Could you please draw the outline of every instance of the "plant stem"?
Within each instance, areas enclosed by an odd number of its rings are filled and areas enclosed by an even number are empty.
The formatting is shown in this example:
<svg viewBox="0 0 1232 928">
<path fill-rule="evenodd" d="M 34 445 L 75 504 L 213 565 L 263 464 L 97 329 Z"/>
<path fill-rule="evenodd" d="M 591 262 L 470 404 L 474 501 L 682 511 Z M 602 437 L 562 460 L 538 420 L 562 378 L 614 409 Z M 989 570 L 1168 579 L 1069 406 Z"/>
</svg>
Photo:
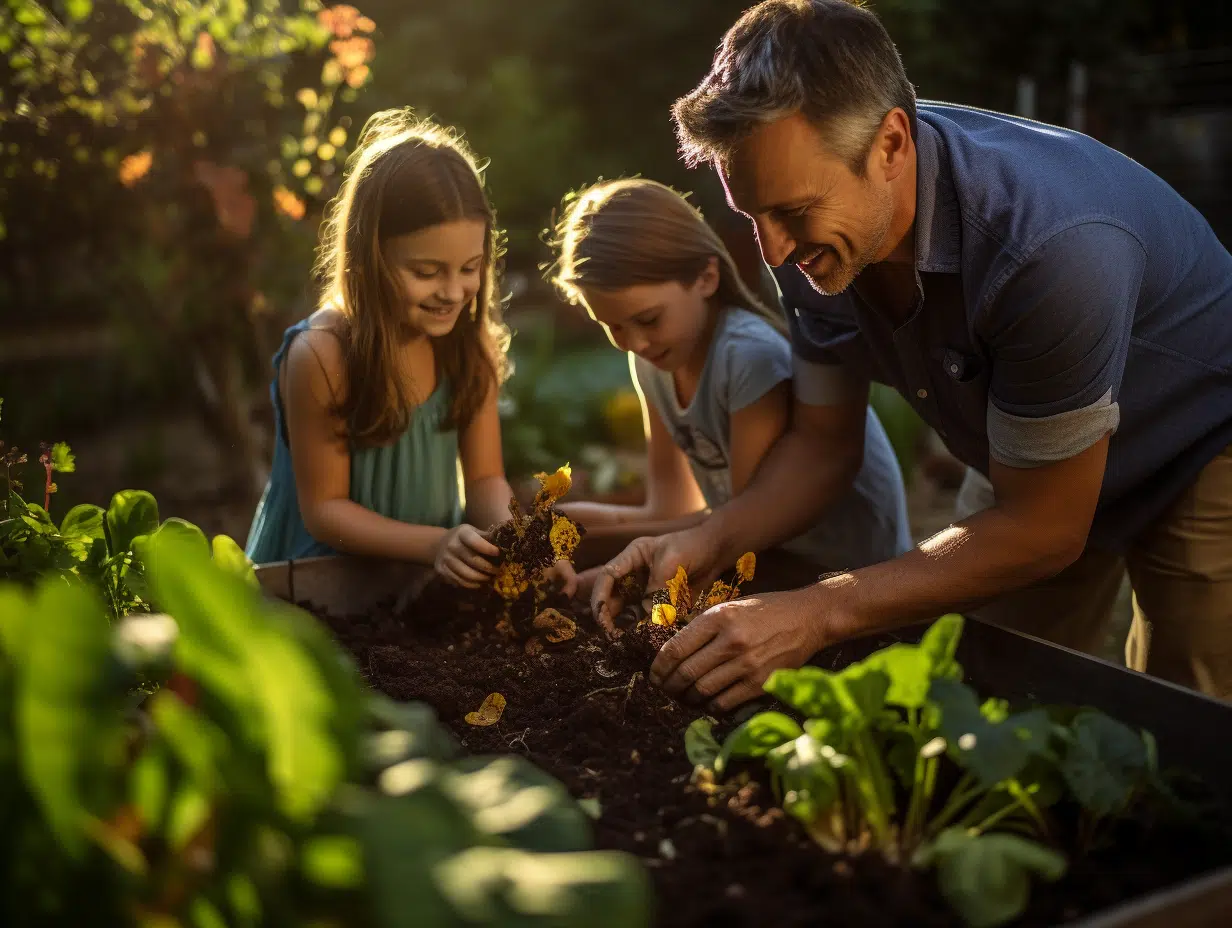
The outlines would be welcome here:
<svg viewBox="0 0 1232 928">
<path fill-rule="evenodd" d="M 928 828 L 929 834 L 936 834 L 950 822 L 968 801 L 978 795 L 983 790 L 975 782 L 975 777 L 967 771 L 959 780 L 946 803 Z"/>
<path fill-rule="evenodd" d="M 1016 798 L 1014 802 L 1009 803 L 1005 806 L 988 816 L 982 821 L 971 828 L 976 834 L 981 834 L 1006 817 L 1018 809 L 1022 808 L 1022 804 L 1021 800 Z"/>
</svg>

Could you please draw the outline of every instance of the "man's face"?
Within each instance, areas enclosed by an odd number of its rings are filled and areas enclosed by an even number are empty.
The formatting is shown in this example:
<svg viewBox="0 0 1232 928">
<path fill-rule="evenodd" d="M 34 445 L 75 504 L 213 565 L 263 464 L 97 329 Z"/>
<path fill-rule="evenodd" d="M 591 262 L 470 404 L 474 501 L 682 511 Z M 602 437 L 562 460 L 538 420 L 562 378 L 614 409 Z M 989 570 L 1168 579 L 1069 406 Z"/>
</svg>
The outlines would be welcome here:
<svg viewBox="0 0 1232 928">
<path fill-rule="evenodd" d="M 821 133 L 802 115 L 794 114 L 757 128 L 718 169 L 731 207 L 753 221 L 763 258 L 771 267 L 794 262 L 819 292 L 830 296 L 844 291 L 867 265 L 885 259 L 894 245 L 887 240 L 893 214 L 893 201 L 889 182 L 878 170 L 872 157 L 863 178 L 826 147 Z"/>
</svg>

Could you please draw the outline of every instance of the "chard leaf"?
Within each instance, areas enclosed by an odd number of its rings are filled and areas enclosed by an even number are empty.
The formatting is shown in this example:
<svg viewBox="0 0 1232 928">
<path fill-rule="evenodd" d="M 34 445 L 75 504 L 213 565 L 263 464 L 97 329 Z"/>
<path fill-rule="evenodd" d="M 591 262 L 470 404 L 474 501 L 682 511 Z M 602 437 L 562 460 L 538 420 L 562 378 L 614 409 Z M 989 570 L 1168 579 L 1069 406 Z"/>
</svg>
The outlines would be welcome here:
<svg viewBox="0 0 1232 928">
<path fill-rule="evenodd" d="M 846 667 L 837 677 L 838 691 L 847 716 L 847 723 L 857 728 L 866 727 L 882 713 L 891 684 L 889 674 L 867 660 Z"/>
<path fill-rule="evenodd" d="M 105 522 L 111 556 L 127 551 L 131 548 L 133 539 L 140 535 L 152 534 L 158 527 L 159 517 L 157 504 L 152 494 L 139 490 L 124 490 L 115 494 L 106 513 Z"/>
<path fill-rule="evenodd" d="M 1082 805 L 1097 815 L 1108 815 L 1124 807 L 1136 786 L 1147 771 L 1148 756 L 1144 741 L 1133 729 L 1101 713 L 1091 710 L 1083 710 L 1077 714 L 1069 732 L 1069 745 L 1061 764 L 1061 772 L 1074 795 Z"/>
<path fill-rule="evenodd" d="M 957 680 L 962 679 L 962 669 L 955 656 L 962 632 L 964 620 L 962 615 L 953 613 L 941 617 L 934 622 L 921 638 L 919 647 L 930 659 L 932 667 L 931 673 L 933 677 Z"/>
<path fill-rule="evenodd" d="M 797 669 L 778 669 L 772 672 L 763 687 L 766 692 L 810 718 L 827 718 L 836 720 L 841 717 L 839 698 L 836 691 L 835 675 L 816 667 L 807 665 Z"/>
<path fill-rule="evenodd" d="M 782 713 L 774 711 L 758 713 L 735 729 L 725 740 L 714 764 L 715 773 L 722 774 L 730 757 L 749 758 L 764 756 L 771 750 L 802 735 L 803 731 L 798 723 Z"/>
<path fill-rule="evenodd" d="M 1065 873 L 1066 859 L 1055 851 L 1016 835 L 997 833 L 972 836 L 963 828 L 949 828 L 941 833 L 934 844 L 920 858 L 920 862 L 935 862 L 940 892 L 971 928 L 994 928 L 1014 919 L 1025 910 L 1029 898 L 1031 874 L 1036 874 L 1049 881 L 1056 881 Z"/>
<path fill-rule="evenodd" d="M 807 826 L 813 825 L 827 813 L 839 798 L 839 770 L 848 760 L 828 745 L 822 745 L 805 734 L 773 751 L 774 767 L 778 775 L 784 810 Z"/>
<path fill-rule="evenodd" d="M 933 663 L 929 654 L 917 646 L 899 643 L 880 650 L 866 659 L 863 663 L 873 669 L 882 671 L 889 678 L 889 688 L 884 702 L 910 709 L 922 707 L 927 701 Z"/>
<path fill-rule="evenodd" d="M 100 507 L 90 504 L 79 504 L 68 511 L 61 523 L 60 532 L 64 537 L 82 536 L 92 539 L 100 539 L 104 537 L 104 512 Z"/>
<path fill-rule="evenodd" d="M 712 731 L 715 719 L 707 716 L 694 720 L 685 731 L 685 746 L 687 758 L 695 766 L 701 766 L 708 769 L 714 769 L 716 760 L 720 752 L 720 746 Z"/>
<path fill-rule="evenodd" d="M 999 722 L 991 721 L 982 713 L 974 692 L 966 685 L 950 679 L 935 679 L 930 688 L 930 698 L 941 708 L 940 734 L 946 738 L 952 758 L 973 774 L 984 788 L 990 788 L 1005 780 L 1017 777 L 1031 756 L 1045 752 L 1048 747 L 1051 724 L 1045 709 L 1035 709 L 1010 716 Z"/>
</svg>

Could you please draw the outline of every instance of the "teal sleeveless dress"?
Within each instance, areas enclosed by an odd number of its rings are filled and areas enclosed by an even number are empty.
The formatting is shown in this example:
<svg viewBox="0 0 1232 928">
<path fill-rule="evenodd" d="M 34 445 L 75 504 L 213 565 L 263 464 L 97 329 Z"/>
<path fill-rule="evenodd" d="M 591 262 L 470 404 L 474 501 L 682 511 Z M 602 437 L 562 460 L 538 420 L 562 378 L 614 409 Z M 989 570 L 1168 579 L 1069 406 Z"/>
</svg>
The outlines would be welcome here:
<svg viewBox="0 0 1232 928">
<path fill-rule="evenodd" d="M 393 443 L 384 447 L 351 448 L 350 499 L 372 511 L 407 523 L 453 528 L 463 520 L 463 500 L 458 471 L 458 432 L 440 430 L 449 406 L 449 387 L 443 380 L 431 396 L 413 412 L 406 431 Z M 273 359 L 274 375 L 270 391 L 275 420 L 276 440 L 271 473 L 253 518 L 245 553 L 256 564 L 338 553 L 333 548 L 312 536 L 305 527 L 299 508 L 277 372 L 293 339 L 311 327 L 307 318 L 288 328 Z"/>
</svg>

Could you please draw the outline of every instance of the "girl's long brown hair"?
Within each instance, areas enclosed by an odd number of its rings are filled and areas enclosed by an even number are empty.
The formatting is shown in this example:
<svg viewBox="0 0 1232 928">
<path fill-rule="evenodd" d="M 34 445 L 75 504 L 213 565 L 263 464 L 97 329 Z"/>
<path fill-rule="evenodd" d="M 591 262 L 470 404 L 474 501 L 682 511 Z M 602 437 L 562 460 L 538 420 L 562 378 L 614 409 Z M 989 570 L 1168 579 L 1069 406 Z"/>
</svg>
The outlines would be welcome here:
<svg viewBox="0 0 1232 928">
<path fill-rule="evenodd" d="M 743 281 L 734 260 L 719 236 L 682 194 L 661 183 L 643 178 L 625 178 L 600 182 L 566 197 L 562 217 L 551 232 L 551 243 L 557 260 L 549 269 L 552 282 L 566 300 L 586 306 L 583 290 L 613 291 L 641 284 L 675 281 L 687 287 L 695 282 L 713 257 L 719 260 L 720 281 L 715 296 L 719 305 L 744 308 L 760 316 L 782 334 L 787 332 L 783 316 L 764 305 Z"/>
<path fill-rule="evenodd" d="M 347 176 L 324 221 L 316 269 L 324 279 L 321 307 L 339 310 L 348 321 L 342 336 L 345 361 L 345 392 L 332 412 L 345 422 L 349 440 L 358 447 L 388 444 L 406 429 L 415 404 L 400 376 L 398 356 L 406 313 L 401 287 L 382 256 L 382 240 L 447 222 L 465 219 L 482 219 L 487 229 L 479 289 L 471 306 L 462 312 L 451 333 L 433 341 L 439 376 L 449 383 L 451 402 L 442 430 L 465 429 L 491 391 L 505 378 L 508 331 L 501 323 L 497 284 L 501 242 L 494 212 L 485 193 L 480 166 L 464 141 L 456 134 L 428 120 L 415 119 L 408 108 L 377 112 L 367 121 L 347 165 Z"/>
</svg>

